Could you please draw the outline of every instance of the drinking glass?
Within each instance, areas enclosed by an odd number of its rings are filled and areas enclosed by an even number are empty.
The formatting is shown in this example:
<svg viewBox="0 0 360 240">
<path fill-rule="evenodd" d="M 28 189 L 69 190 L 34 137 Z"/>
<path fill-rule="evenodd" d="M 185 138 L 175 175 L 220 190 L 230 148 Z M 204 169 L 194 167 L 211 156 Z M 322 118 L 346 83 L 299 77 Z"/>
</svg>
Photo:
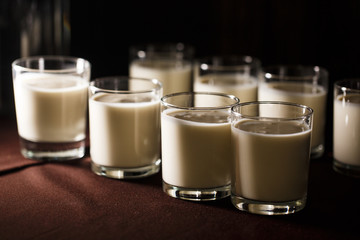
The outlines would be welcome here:
<svg viewBox="0 0 360 240">
<path fill-rule="evenodd" d="M 234 55 L 229 56 L 212 56 L 196 60 L 194 65 L 194 91 L 213 92 L 219 92 L 234 95 L 240 99 L 240 102 L 257 101 L 257 87 L 258 81 L 261 71 L 261 62 L 256 58 L 250 56 Z"/>
<path fill-rule="evenodd" d="M 278 215 L 294 213 L 304 208 L 306 204 L 311 135 L 313 110 L 307 106 L 290 103 L 269 101 L 271 102 L 254 102 L 242 103 L 232 108 L 231 120 L 232 150 L 234 155 L 232 168 L 231 201 L 236 208 L 252 213 L 266 215 Z"/>
<path fill-rule="evenodd" d="M 164 96 L 161 100 L 162 106 L 161 120 L 162 154 L 162 168 L 163 188 L 164 192 L 173 197 L 188 200 L 199 201 L 214 200 L 226 197 L 230 195 L 231 150 L 230 137 L 230 111 L 232 106 L 238 104 L 239 99 L 232 95 L 227 95 L 219 93 L 183 92 Z"/>
<path fill-rule="evenodd" d="M 21 152 L 25 158 L 54 161 L 75 159 L 83 157 L 85 152 L 85 148 L 87 105 L 87 91 L 91 70 L 90 63 L 84 59 L 64 56 L 41 56 L 37 57 L 27 57 L 15 60 L 12 64 L 14 93 L 16 112 L 18 131 L 20 138 Z"/>
<path fill-rule="evenodd" d="M 147 79 L 133 78 L 125 76 L 115 76 L 113 77 L 105 77 L 96 79 L 90 83 L 89 90 L 89 107 L 90 145 L 91 167 L 93 172 L 99 175 L 118 179 L 139 178 L 153 175 L 159 171 L 161 162 L 160 155 L 160 99 L 162 88 L 161 83 L 155 79 Z"/>
<path fill-rule="evenodd" d="M 333 167 L 336 171 L 347 175 L 360 177 L 360 79 L 346 79 L 337 81 L 334 85 L 333 124 L 333 157 L 334 155 Z"/>
<path fill-rule="evenodd" d="M 192 61 L 194 53 L 194 49 L 192 46 L 181 43 L 160 43 L 156 44 L 147 44 L 130 46 L 130 60 L 129 73 L 131 77 L 150 78 L 158 79 L 163 85 L 163 94 L 165 95 L 176 92 L 187 92 L 192 90 Z"/>
<path fill-rule="evenodd" d="M 293 102 L 311 107 L 314 111 L 313 120 L 314 124 L 313 128 L 312 139 L 311 158 L 318 158 L 323 155 L 325 148 L 325 135 L 326 113 L 326 103 L 328 88 L 328 71 L 322 67 L 316 66 L 290 65 L 277 65 L 263 68 L 263 76 L 260 80 L 258 90 L 258 101 L 278 101 Z"/>
</svg>

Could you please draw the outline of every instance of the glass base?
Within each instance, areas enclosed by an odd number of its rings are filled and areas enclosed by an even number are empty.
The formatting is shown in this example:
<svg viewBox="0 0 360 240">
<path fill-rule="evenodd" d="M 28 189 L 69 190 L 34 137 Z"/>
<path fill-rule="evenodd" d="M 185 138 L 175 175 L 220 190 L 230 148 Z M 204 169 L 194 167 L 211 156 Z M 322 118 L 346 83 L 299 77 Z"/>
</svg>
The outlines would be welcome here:
<svg viewBox="0 0 360 240">
<path fill-rule="evenodd" d="M 239 210 L 262 215 L 284 215 L 291 214 L 297 212 L 301 210 L 305 207 L 306 201 L 306 196 L 303 198 L 298 200 L 286 202 L 267 202 L 259 201 L 243 198 L 238 196 L 232 195 L 231 200 L 232 204 Z"/>
<path fill-rule="evenodd" d="M 311 150 L 311 154 L 310 155 L 311 159 L 316 159 L 322 157 L 324 153 L 325 149 L 324 144 L 321 144 L 317 146 L 312 148 Z"/>
<path fill-rule="evenodd" d="M 201 189 L 187 188 L 179 187 L 168 184 L 167 183 L 163 181 L 163 191 L 168 195 L 172 197 L 181 199 L 185 200 L 198 201 L 208 201 L 220 199 L 227 197 L 230 195 L 230 185 L 222 186 L 224 187 L 210 188 Z"/>
<path fill-rule="evenodd" d="M 63 142 L 59 143 L 45 142 L 35 142 L 29 141 L 20 137 L 20 142 L 21 152 L 24 157 L 29 159 L 47 161 L 64 161 L 77 159 L 82 158 L 85 154 L 85 140 L 78 141 L 74 142 Z"/>
<path fill-rule="evenodd" d="M 161 159 L 158 159 L 154 164 L 147 166 L 140 167 L 136 168 L 126 168 L 112 167 L 104 166 L 91 162 L 91 170 L 96 174 L 100 176 L 104 176 L 106 177 L 118 179 L 128 179 L 141 178 L 145 177 L 150 176 L 159 172 L 161 163 Z"/>
<path fill-rule="evenodd" d="M 333 168 L 336 172 L 352 177 L 360 177 L 360 166 L 356 166 L 347 164 L 345 164 L 336 160 L 333 160 Z"/>
</svg>

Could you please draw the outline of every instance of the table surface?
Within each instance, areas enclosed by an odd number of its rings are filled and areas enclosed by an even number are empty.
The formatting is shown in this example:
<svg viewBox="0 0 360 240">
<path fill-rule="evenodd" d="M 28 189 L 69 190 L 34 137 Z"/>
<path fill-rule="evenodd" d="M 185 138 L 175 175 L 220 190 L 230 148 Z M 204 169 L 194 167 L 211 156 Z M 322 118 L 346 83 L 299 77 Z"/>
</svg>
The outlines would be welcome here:
<svg viewBox="0 0 360 240">
<path fill-rule="evenodd" d="M 46 163 L 25 159 L 20 153 L 15 119 L 0 117 L 0 239 L 160 239 L 356 239 L 360 239 L 360 179 L 348 177 L 337 173 L 332 169 L 330 153 L 326 153 L 322 159 L 311 160 L 307 204 L 304 210 L 294 214 L 285 216 L 262 216 L 239 211 L 232 205 L 229 198 L 208 202 L 193 202 L 176 199 L 168 196 L 162 191 L 161 173 L 146 178 L 135 180 L 117 180 L 98 176 L 91 172 L 89 152 L 83 159 L 61 163 Z"/>
</svg>

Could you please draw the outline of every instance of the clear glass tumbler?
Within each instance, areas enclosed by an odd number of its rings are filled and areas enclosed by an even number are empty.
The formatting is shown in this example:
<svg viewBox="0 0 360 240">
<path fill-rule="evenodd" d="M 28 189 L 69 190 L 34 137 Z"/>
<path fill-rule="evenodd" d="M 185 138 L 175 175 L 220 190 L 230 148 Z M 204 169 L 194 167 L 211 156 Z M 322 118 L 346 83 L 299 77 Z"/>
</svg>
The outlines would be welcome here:
<svg viewBox="0 0 360 240">
<path fill-rule="evenodd" d="M 234 96 L 217 93 L 185 92 L 181 93 L 176 93 L 164 96 L 161 101 L 162 105 L 161 121 L 162 145 L 162 168 L 163 188 L 164 192 L 173 197 L 188 200 L 199 201 L 214 200 L 226 197 L 230 195 L 230 187 L 231 156 L 230 113 L 231 107 L 239 103 L 239 99 Z"/>
<path fill-rule="evenodd" d="M 333 157 L 334 155 L 333 167 L 336 171 L 351 176 L 360 177 L 360 79 L 346 79 L 335 82 L 334 86 L 333 125 Z"/>
<path fill-rule="evenodd" d="M 304 208 L 306 203 L 311 139 L 313 110 L 306 106 L 283 102 L 250 102 L 240 104 L 232 108 L 231 122 L 232 144 L 234 156 L 232 168 L 232 177 L 231 200 L 234 206 L 241 210 L 264 215 L 278 215 L 294 213 Z"/>
<path fill-rule="evenodd" d="M 148 44 L 131 46 L 130 51 L 130 59 L 129 74 L 131 77 L 148 78 L 154 78 L 159 80 L 163 85 L 163 94 L 166 95 L 171 93 L 192 91 L 192 62 L 194 53 L 194 49 L 192 46 L 181 43 L 166 43 L 160 44 Z"/>
<path fill-rule="evenodd" d="M 160 100 L 162 89 L 162 85 L 158 80 L 152 79 L 147 79 L 133 78 L 125 76 L 115 76 L 113 77 L 105 77 L 96 79 L 90 83 L 89 92 L 89 107 L 90 145 L 91 167 L 93 172 L 99 175 L 117 179 L 138 178 L 149 176 L 159 172 L 161 162 L 160 155 Z"/>
<path fill-rule="evenodd" d="M 76 159 L 84 156 L 85 150 L 86 125 L 87 121 L 87 91 L 90 77 L 91 69 L 90 63 L 84 59 L 64 56 L 42 56 L 38 57 L 28 57 L 15 60 L 12 64 L 14 93 L 18 132 L 20 136 L 20 140 L 21 152 L 26 158 L 51 161 Z"/>
<path fill-rule="evenodd" d="M 234 95 L 239 98 L 241 102 L 257 101 L 257 91 L 258 79 L 261 73 L 261 62 L 256 58 L 250 56 L 234 55 L 230 55 L 228 56 L 212 56 L 196 60 L 194 66 L 194 91 L 211 92 L 219 92 Z"/>
<path fill-rule="evenodd" d="M 263 76 L 260 80 L 258 90 L 258 101 L 280 101 L 291 102 L 308 106 L 314 110 L 313 120 L 314 124 L 313 128 L 312 139 L 311 158 L 318 158 L 323 155 L 325 148 L 325 135 L 326 113 L 328 85 L 328 71 L 322 67 L 316 66 L 290 65 L 276 65 L 263 68 Z"/>
</svg>

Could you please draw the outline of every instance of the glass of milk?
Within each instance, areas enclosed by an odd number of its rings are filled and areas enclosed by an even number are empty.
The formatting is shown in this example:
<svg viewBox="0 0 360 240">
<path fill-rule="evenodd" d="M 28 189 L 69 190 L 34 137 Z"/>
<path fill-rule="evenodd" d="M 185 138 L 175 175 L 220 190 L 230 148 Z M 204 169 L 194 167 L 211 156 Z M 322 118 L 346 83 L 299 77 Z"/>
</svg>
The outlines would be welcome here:
<svg viewBox="0 0 360 240">
<path fill-rule="evenodd" d="M 178 92 L 185 92 L 192 91 L 192 61 L 194 53 L 194 49 L 192 46 L 181 43 L 165 43 L 159 44 L 153 44 L 135 45 L 130 47 L 130 57 L 129 74 L 131 77 L 150 78 L 158 79 L 163 85 L 163 95 Z"/>
<path fill-rule="evenodd" d="M 28 57 L 15 60 L 12 64 L 14 93 L 16 112 L 18 131 L 20 138 L 21 153 L 27 158 L 40 160 L 55 161 L 76 159 L 84 156 L 85 150 L 85 144 L 87 116 L 87 91 L 90 77 L 91 69 L 90 63 L 84 59 L 64 56 L 40 56 L 38 57 Z"/>
<path fill-rule="evenodd" d="M 230 195 L 231 167 L 231 146 L 230 115 L 231 107 L 239 103 L 239 99 L 235 96 L 218 93 L 182 92 L 164 96 L 161 100 L 162 111 L 161 116 L 162 158 L 162 169 L 163 189 L 165 193 L 172 197 L 188 200 L 197 201 L 215 200 L 226 197 Z"/>
<path fill-rule="evenodd" d="M 162 85 L 158 80 L 150 79 L 133 78 L 125 76 L 116 76 L 112 77 L 105 77 L 96 79 L 90 83 L 89 90 L 89 120 L 91 169 L 95 173 L 102 176 L 119 179 L 139 178 L 153 175 L 159 171 L 161 162 L 160 153 L 160 99 L 162 92 Z"/>
<path fill-rule="evenodd" d="M 333 157 L 334 155 L 333 167 L 336 171 L 347 175 L 360 177 L 360 79 L 346 79 L 335 82 L 334 87 L 333 122 Z"/>
<path fill-rule="evenodd" d="M 325 141 L 326 107 L 326 103 L 328 88 L 328 71 L 322 67 L 314 66 L 292 65 L 277 65 L 263 68 L 263 77 L 260 79 L 258 89 L 258 101 L 281 101 L 292 102 L 305 105 L 311 107 L 314 111 L 313 121 L 314 123 L 312 137 L 311 158 L 318 158 L 323 155 L 325 148 Z"/>
<path fill-rule="evenodd" d="M 234 55 L 228 56 L 216 56 L 208 57 L 196 60 L 194 66 L 194 91 L 213 92 L 219 92 L 234 95 L 239 98 L 241 102 L 257 101 L 257 92 L 258 78 L 261 72 L 261 62 L 256 58 L 250 56 Z"/>
<path fill-rule="evenodd" d="M 240 210 L 263 215 L 278 215 L 294 213 L 304 208 L 306 203 L 311 139 L 313 110 L 306 106 L 283 102 L 267 102 L 256 102 L 242 103 L 232 108 L 231 120 L 232 148 L 234 156 L 232 166 L 231 200 L 234 206 Z"/>
</svg>

